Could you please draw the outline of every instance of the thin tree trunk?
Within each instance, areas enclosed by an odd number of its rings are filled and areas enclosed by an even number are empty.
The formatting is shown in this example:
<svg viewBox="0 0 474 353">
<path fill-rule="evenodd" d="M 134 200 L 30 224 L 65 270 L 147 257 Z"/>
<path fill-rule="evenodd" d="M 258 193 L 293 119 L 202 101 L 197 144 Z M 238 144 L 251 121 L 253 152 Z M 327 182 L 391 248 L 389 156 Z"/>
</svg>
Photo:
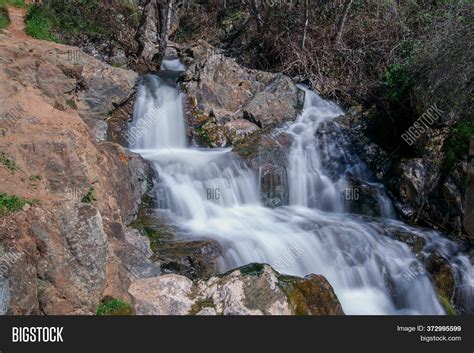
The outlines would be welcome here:
<svg viewBox="0 0 474 353">
<path fill-rule="evenodd" d="M 254 15 L 257 27 L 257 31 L 260 32 L 261 32 L 263 23 L 263 21 L 261 17 L 259 12 L 257 0 L 251 0 L 251 11 L 253 14 Z"/>
<path fill-rule="evenodd" d="M 171 19 L 173 12 L 173 4 L 174 0 L 167 0 L 165 4 L 164 5 L 165 7 L 163 13 L 164 11 L 162 18 L 161 35 L 160 42 L 160 52 L 164 53 L 165 49 L 166 49 L 171 23 Z"/>
<path fill-rule="evenodd" d="M 309 3 L 308 5 L 309 0 L 305 0 L 304 5 L 304 26 L 302 42 L 301 47 L 303 49 L 305 48 L 305 44 L 307 33 L 308 26 L 309 22 Z"/>
<path fill-rule="evenodd" d="M 343 13 L 339 21 L 337 29 L 336 40 L 336 44 L 340 44 L 345 23 L 346 23 L 347 17 L 351 6 L 353 2 L 353 0 L 347 0 L 344 7 Z"/>
</svg>

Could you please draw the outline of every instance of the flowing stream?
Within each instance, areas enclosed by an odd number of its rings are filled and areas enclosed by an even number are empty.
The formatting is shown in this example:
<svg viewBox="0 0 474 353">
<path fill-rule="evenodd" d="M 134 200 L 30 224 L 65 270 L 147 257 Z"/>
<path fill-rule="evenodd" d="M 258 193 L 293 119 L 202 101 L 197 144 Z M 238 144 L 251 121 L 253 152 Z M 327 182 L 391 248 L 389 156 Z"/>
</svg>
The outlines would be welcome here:
<svg viewBox="0 0 474 353">
<path fill-rule="evenodd" d="M 346 314 L 443 314 L 444 310 L 439 301 L 430 279 L 419 259 L 434 249 L 449 260 L 456 276 L 456 295 L 462 302 L 466 312 L 473 312 L 474 284 L 474 271 L 468 257 L 460 254 L 458 246 L 435 232 L 410 227 L 396 220 L 389 198 L 385 194 L 383 187 L 371 181 L 370 172 L 357 156 L 351 153 L 334 120 L 344 112 L 335 104 L 324 100 L 315 93 L 302 87 L 306 92 L 304 110 L 294 123 L 284 129 L 294 138 L 288 153 L 289 205 L 272 209 L 261 204 L 258 176 L 229 149 L 204 149 L 191 146 L 186 137 L 184 117 L 184 95 L 172 83 L 178 72 L 185 69 L 177 60 L 168 60 L 163 63 L 160 76 L 148 75 L 143 77 L 134 111 L 134 121 L 130 126 L 131 148 L 153 163 L 158 175 L 157 188 L 159 207 L 162 212 L 168 212 L 184 234 L 192 238 L 217 240 L 223 250 L 220 266 L 223 271 L 252 262 L 268 263 L 281 273 L 303 276 L 313 273 L 324 275 L 333 287 Z M 347 212 L 341 190 L 347 188 L 345 177 L 348 173 L 376 188 L 380 218 L 361 217 Z M 426 244 L 417 259 L 406 243 L 398 241 L 393 235 L 397 232 L 408 233 L 425 239 Z"/>
</svg>

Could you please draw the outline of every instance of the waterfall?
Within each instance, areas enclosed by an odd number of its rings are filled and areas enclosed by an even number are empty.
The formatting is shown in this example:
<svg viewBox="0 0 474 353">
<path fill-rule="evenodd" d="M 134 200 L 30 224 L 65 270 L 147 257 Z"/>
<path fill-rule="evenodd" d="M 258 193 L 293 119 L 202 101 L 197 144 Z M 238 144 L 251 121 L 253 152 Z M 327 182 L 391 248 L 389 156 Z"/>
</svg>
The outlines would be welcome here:
<svg viewBox="0 0 474 353">
<path fill-rule="evenodd" d="M 382 188 L 371 180 L 369 171 L 357 157 L 349 151 L 335 119 L 343 111 L 335 104 L 324 100 L 303 86 L 306 94 L 304 110 L 294 123 L 287 127 L 287 131 L 294 139 L 288 155 L 290 205 L 272 209 L 264 207 L 260 201 L 258 176 L 229 149 L 203 149 L 187 145 L 184 122 L 183 95 L 173 83 L 163 77 L 148 75 L 143 78 L 135 105 L 134 118 L 129 131 L 131 147 L 152 163 L 158 174 L 157 195 L 160 211 L 169 213 L 183 235 L 200 239 L 212 239 L 219 242 L 223 250 L 220 266 L 223 271 L 252 262 L 268 263 L 281 273 L 303 276 L 313 273 L 324 275 L 333 287 L 346 314 L 443 314 L 444 310 L 440 304 L 428 273 L 418 270 L 424 267 L 414 255 L 406 243 L 398 241 L 394 235 L 397 231 L 413 234 L 425 239 L 426 244 L 419 258 L 434 248 L 442 255 L 450 258 L 457 277 L 458 295 L 470 306 L 465 310 L 473 312 L 474 274 L 469 259 L 460 253 L 458 246 L 433 231 L 424 231 L 410 227 L 394 219 L 391 205 Z M 346 212 L 341 192 L 347 185 L 348 174 L 373 185 L 378 191 L 382 219 L 363 218 Z M 179 61 L 165 60 L 162 71 L 182 71 Z M 331 128 L 331 136 L 325 135 L 324 128 Z"/>
</svg>

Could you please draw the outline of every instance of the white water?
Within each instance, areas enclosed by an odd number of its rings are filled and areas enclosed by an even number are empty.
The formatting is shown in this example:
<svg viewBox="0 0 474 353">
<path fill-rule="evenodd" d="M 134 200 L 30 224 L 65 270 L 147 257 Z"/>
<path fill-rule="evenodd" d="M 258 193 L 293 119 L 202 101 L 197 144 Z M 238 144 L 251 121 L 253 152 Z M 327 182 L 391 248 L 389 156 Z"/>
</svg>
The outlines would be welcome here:
<svg viewBox="0 0 474 353">
<path fill-rule="evenodd" d="M 288 172 L 290 177 L 290 205 L 274 209 L 263 207 L 260 201 L 258 177 L 228 149 L 202 149 L 186 146 L 182 96 L 176 88 L 166 85 L 158 77 L 148 76 L 141 86 L 135 108 L 134 121 L 136 143 L 131 146 L 154 164 L 159 176 L 158 195 L 159 207 L 170 213 L 183 233 L 190 237 L 215 239 L 223 247 L 222 271 L 252 262 L 268 263 L 282 273 L 302 276 L 312 273 L 324 275 L 333 287 L 346 314 L 444 314 L 427 274 L 420 270 L 408 280 L 407 271 L 422 267 L 407 245 L 391 238 L 387 227 L 403 230 L 426 238 L 428 247 L 436 247 L 440 253 L 450 258 L 457 272 L 459 292 L 472 311 L 474 292 L 474 273 L 467 257 L 456 255 L 457 247 L 436 233 L 418 230 L 391 219 L 370 220 L 345 213 L 341 192 L 346 187 L 343 175 L 348 172 L 363 180 L 370 181 L 367 169 L 358 159 L 344 160 L 335 167 L 326 161 L 334 161 L 336 154 L 344 154 L 344 145 L 323 134 L 320 140 L 315 138 L 315 133 L 321 124 L 328 122 L 342 113 L 339 107 L 323 100 L 307 89 L 304 112 L 288 129 L 294 140 L 289 152 Z M 390 218 L 393 214 L 388 199 L 380 192 L 380 207 L 383 215 Z M 139 133 L 139 121 L 153 121 Z M 163 64 L 164 68 L 180 67 L 174 62 Z"/>
</svg>

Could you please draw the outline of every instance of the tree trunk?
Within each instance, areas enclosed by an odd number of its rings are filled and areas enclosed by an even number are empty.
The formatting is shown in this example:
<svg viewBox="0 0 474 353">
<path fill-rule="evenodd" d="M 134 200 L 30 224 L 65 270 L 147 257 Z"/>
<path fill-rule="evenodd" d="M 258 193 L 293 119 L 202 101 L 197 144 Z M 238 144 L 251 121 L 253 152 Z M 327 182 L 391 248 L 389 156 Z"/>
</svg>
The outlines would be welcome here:
<svg viewBox="0 0 474 353">
<path fill-rule="evenodd" d="M 336 40 L 336 44 L 340 44 L 345 23 L 351 6 L 353 2 L 353 0 L 347 0 L 344 6 L 343 13 L 339 21 L 337 29 Z"/>
<path fill-rule="evenodd" d="M 307 33 L 308 26 L 309 22 L 309 3 L 308 5 L 309 0 L 305 0 L 304 5 L 304 26 L 302 42 L 301 47 L 303 49 L 305 48 L 305 44 Z"/>
</svg>

